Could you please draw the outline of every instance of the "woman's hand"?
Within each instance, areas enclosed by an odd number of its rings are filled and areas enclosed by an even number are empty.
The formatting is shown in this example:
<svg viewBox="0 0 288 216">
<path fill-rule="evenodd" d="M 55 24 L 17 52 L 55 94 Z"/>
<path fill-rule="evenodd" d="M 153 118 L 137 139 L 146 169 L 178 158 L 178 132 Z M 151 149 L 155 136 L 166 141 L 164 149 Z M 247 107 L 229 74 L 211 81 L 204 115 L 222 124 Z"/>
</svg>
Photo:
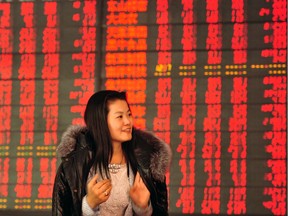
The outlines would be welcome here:
<svg viewBox="0 0 288 216">
<path fill-rule="evenodd" d="M 98 174 L 96 174 L 90 181 L 87 185 L 87 197 L 86 197 L 88 205 L 93 209 L 97 207 L 100 204 L 104 202 L 109 198 L 112 187 L 111 180 L 107 179 L 97 182 Z"/>
<path fill-rule="evenodd" d="M 131 188 L 129 193 L 132 200 L 138 207 L 143 208 L 143 209 L 148 207 L 148 203 L 150 199 L 150 193 L 140 176 L 139 172 L 137 172 L 134 182 L 133 186 Z"/>
</svg>

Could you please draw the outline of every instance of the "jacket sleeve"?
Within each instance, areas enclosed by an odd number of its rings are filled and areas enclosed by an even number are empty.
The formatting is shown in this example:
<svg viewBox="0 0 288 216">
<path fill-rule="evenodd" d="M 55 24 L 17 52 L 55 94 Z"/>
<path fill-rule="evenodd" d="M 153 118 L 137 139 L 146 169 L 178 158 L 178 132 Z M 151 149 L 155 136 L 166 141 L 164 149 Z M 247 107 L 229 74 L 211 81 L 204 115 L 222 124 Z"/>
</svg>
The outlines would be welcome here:
<svg viewBox="0 0 288 216">
<path fill-rule="evenodd" d="M 54 183 L 52 199 L 52 215 L 55 216 L 73 215 L 74 214 L 70 212 L 71 210 L 71 204 L 73 204 L 71 191 L 66 178 L 65 175 L 63 168 L 63 163 L 61 163 L 57 171 Z"/>
<path fill-rule="evenodd" d="M 154 179 L 153 181 L 154 187 L 156 190 L 156 196 L 154 201 L 152 201 L 153 211 L 153 215 L 157 216 L 159 215 L 164 216 L 168 215 L 168 200 L 167 191 L 166 178 L 162 181 L 156 180 Z"/>
</svg>

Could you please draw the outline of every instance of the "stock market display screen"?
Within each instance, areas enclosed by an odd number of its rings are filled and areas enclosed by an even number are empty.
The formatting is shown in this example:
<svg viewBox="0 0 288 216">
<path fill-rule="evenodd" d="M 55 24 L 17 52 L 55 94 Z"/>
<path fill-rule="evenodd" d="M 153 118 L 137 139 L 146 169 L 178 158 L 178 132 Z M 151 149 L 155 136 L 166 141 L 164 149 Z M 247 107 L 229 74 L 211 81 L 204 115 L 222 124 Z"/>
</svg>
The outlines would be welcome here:
<svg viewBox="0 0 288 216">
<path fill-rule="evenodd" d="M 151 131 L 170 145 L 173 153 L 171 165 L 167 175 L 170 214 L 207 215 L 274 215 L 283 216 L 287 214 L 287 40 L 287 1 L 282 0 L 125 0 L 37 1 L 3 0 L 0 4 L 0 211 L 32 211 L 50 214 L 52 203 L 51 198 L 55 174 L 61 159 L 55 153 L 64 130 L 71 124 L 83 124 L 83 113 L 89 97 L 99 89 L 114 89 L 127 92 L 134 119 L 135 127 Z"/>
</svg>

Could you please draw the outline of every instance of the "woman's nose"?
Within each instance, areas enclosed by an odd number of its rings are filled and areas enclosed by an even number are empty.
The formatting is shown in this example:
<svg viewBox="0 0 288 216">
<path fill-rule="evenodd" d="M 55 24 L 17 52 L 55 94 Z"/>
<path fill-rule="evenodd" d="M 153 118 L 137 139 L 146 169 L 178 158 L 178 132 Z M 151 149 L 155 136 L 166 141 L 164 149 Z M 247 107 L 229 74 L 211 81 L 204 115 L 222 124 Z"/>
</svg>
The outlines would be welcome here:
<svg viewBox="0 0 288 216">
<path fill-rule="evenodd" d="M 126 125 L 131 124 L 131 117 L 129 116 L 125 116 L 124 119 L 124 124 Z"/>
</svg>

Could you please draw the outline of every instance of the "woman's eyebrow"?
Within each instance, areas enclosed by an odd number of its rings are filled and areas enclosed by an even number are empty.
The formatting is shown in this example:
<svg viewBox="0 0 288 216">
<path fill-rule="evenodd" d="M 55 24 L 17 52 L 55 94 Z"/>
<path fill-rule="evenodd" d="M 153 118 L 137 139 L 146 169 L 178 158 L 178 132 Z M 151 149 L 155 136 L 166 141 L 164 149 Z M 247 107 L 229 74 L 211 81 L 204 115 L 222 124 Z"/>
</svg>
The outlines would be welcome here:
<svg viewBox="0 0 288 216">
<path fill-rule="evenodd" d="M 114 114 L 123 114 L 125 112 L 121 111 L 118 111 L 114 112 Z M 126 112 L 129 113 L 127 112 L 131 112 L 131 110 L 129 108 Z"/>
<path fill-rule="evenodd" d="M 121 111 L 118 111 L 114 112 L 114 114 L 123 114 L 123 112 Z"/>
</svg>

